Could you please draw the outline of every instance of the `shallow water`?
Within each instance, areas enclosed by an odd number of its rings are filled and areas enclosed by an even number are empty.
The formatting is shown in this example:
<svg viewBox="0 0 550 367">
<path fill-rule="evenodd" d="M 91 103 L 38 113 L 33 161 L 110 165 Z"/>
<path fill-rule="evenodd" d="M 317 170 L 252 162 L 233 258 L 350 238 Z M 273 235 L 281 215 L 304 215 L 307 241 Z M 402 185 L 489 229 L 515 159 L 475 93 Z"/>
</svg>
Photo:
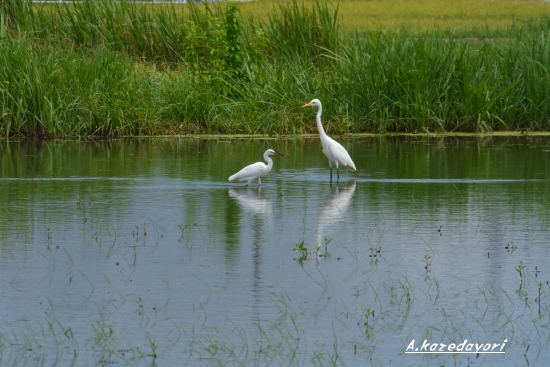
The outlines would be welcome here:
<svg viewBox="0 0 550 367">
<path fill-rule="evenodd" d="M 106 142 L 2 142 L 0 148 L 0 239 L 1 365 L 219 365 L 424 365 L 543 365 L 549 359 L 550 273 L 550 174 L 548 137 L 479 138 L 358 138 L 340 139 L 357 165 L 357 172 L 340 171 L 340 182 L 330 185 L 328 164 L 317 139 L 126 140 Z M 283 153 L 285 157 L 274 156 L 274 170 L 262 180 L 262 186 L 229 183 L 226 178 L 248 164 L 259 161 L 267 147 Z M 406 354 L 424 343 L 464 344 L 463 351 L 491 343 L 491 350 L 505 353 Z"/>
</svg>

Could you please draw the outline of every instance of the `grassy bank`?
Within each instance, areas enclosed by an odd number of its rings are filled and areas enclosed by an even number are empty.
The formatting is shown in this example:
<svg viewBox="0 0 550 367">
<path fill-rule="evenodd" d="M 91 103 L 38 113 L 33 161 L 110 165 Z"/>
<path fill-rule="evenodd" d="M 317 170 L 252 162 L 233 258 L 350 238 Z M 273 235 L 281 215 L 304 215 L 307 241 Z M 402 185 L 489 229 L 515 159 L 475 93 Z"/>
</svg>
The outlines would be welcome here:
<svg viewBox="0 0 550 367">
<path fill-rule="evenodd" d="M 105 1 L 86 1 L 77 4 L 39 5 L 13 0 L 3 0 L 0 27 L 0 134 L 34 136 L 104 136 L 203 133 L 230 134 L 297 134 L 315 131 L 313 112 L 299 107 L 313 98 L 320 98 L 325 106 L 323 119 L 330 132 L 461 132 L 535 130 L 549 130 L 549 112 L 550 22 L 545 18 L 517 23 L 505 29 L 487 28 L 485 39 L 478 28 L 465 28 L 450 35 L 448 30 L 434 29 L 420 33 L 411 33 L 408 29 L 377 31 L 341 31 L 338 7 L 321 1 L 308 6 L 296 2 L 264 3 L 263 15 L 233 4 L 147 6 Z"/>
</svg>

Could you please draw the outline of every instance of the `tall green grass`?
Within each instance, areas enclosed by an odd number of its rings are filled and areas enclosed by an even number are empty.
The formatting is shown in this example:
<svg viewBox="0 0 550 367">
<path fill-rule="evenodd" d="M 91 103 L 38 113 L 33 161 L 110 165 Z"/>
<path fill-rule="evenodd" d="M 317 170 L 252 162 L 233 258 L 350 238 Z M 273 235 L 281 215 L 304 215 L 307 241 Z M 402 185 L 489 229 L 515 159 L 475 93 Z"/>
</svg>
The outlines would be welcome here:
<svg viewBox="0 0 550 367">
<path fill-rule="evenodd" d="M 275 4 L 267 19 L 241 18 L 237 4 L 175 5 L 148 6 L 105 0 L 58 4 L 34 5 L 28 1 L 2 0 L 0 29 L 0 134 L 34 136 L 103 136 L 196 133 L 296 134 L 316 131 L 311 112 L 298 108 L 302 103 L 319 97 L 325 105 L 323 120 L 330 132 L 407 132 L 548 130 L 550 46 L 550 22 L 546 20 L 513 27 L 501 38 L 483 41 L 444 37 L 436 32 L 412 36 L 403 31 L 344 33 L 338 29 L 338 7 L 319 0 L 310 7 L 294 2 Z"/>
<path fill-rule="evenodd" d="M 345 46 L 345 51 L 337 56 L 335 79 L 325 78 L 327 86 L 337 86 L 337 91 L 330 87 L 330 96 L 342 96 L 339 105 L 351 107 L 355 110 L 350 115 L 355 119 L 352 124 L 356 128 L 379 132 L 392 131 L 473 131 L 530 129 L 548 130 L 549 83 L 548 74 L 548 39 L 550 35 L 548 25 L 542 23 L 531 28 L 512 29 L 508 38 L 481 42 L 458 39 L 443 39 L 434 34 L 413 38 L 403 33 L 370 35 L 361 38 L 357 37 Z M 342 74 L 347 77 L 345 83 L 340 82 Z"/>
</svg>

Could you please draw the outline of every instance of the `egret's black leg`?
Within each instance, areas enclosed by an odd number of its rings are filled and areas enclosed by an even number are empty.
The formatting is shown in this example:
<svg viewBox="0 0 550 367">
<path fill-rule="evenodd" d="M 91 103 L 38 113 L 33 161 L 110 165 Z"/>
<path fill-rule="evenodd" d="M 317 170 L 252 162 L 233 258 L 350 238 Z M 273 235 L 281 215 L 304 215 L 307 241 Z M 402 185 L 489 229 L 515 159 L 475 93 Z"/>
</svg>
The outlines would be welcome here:
<svg viewBox="0 0 550 367">
<path fill-rule="evenodd" d="M 332 185 L 332 167 L 330 167 L 330 182 Z"/>
<path fill-rule="evenodd" d="M 339 171 L 337 167 L 336 171 L 337 169 L 337 184 L 339 181 Z"/>
</svg>

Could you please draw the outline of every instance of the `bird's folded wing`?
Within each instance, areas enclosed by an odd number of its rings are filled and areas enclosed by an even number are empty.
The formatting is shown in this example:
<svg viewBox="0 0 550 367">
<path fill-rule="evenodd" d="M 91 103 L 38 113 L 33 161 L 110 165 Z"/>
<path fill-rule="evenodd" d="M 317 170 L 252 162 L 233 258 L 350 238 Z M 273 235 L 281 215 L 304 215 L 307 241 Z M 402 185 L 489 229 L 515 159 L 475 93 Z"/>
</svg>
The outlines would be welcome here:
<svg viewBox="0 0 550 367">
<path fill-rule="evenodd" d="M 251 178 L 252 177 L 258 177 L 262 172 L 264 168 L 265 170 L 266 165 L 261 162 L 256 162 L 258 163 L 255 163 L 245 167 L 235 174 L 229 177 L 229 181 L 240 180 L 246 180 Z"/>
</svg>

